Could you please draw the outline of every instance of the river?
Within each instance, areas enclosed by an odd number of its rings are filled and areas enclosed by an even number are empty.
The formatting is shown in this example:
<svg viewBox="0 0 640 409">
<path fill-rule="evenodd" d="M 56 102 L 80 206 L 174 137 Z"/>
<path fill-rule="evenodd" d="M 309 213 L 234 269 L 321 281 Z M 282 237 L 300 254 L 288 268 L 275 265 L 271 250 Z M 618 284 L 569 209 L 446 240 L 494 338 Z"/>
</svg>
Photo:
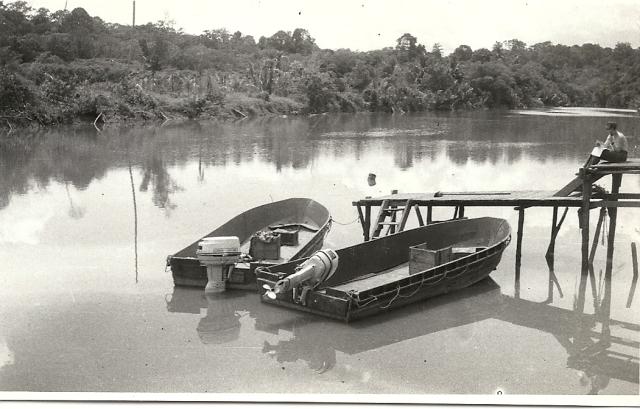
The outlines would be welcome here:
<svg viewBox="0 0 640 409">
<path fill-rule="evenodd" d="M 205 297 L 201 290 L 174 288 L 170 272 L 165 270 L 166 257 L 248 208 L 290 197 L 309 197 L 327 206 L 335 221 L 324 245 L 336 248 L 363 240 L 353 200 L 387 193 L 480 190 L 557 190 L 573 177 L 596 139 L 605 139 L 605 121 L 615 119 L 635 149 L 640 137 L 640 122 L 631 113 L 599 110 L 493 111 L 408 115 L 321 115 L 305 118 L 266 118 L 234 122 L 170 122 L 163 125 L 109 127 L 99 134 L 92 126 L 15 132 L 0 137 L 0 391 L 342 394 L 546 394 L 604 394 L 637 395 L 640 332 L 639 295 L 630 293 L 632 279 L 631 242 L 640 243 L 640 209 L 620 209 L 611 285 L 604 282 L 605 248 L 600 244 L 594 266 L 594 284 L 580 295 L 580 233 L 575 209 L 570 210 L 556 243 L 556 284 L 551 284 L 544 256 L 551 229 L 551 209 L 531 209 L 526 212 L 521 280 L 517 291 L 514 279 L 515 239 L 491 278 L 462 291 L 435 298 L 350 325 L 261 303 L 256 293 L 232 292 L 222 297 Z M 510 208 L 467 208 L 466 217 L 491 215 L 509 220 L 515 236 L 517 212 Z M 639 176 L 624 176 L 621 191 L 640 191 Z M 609 315 L 595 314 L 609 296 L 611 302 Z M 366 183 L 369 172 L 377 174 L 377 185 Z M 574 311 L 580 296 L 585 304 L 584 312 Z M 435 219 L 449 216 L 450 210 L 437 210 Z M 598 213 L 592 212 L 592 233 Z"/>
</svg>

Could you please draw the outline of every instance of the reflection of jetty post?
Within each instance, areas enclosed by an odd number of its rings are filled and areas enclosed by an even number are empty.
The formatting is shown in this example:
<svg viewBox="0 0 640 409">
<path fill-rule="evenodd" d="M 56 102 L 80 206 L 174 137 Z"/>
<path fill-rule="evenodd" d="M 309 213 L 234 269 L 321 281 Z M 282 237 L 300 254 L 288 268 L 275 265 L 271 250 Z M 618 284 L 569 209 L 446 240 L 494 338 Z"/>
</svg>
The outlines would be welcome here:
<svg viewBox="0 0 640 409">
<path fill-rule="evenodd" d="M 558 191 L 510 191 L 407 193 L 400 193 L 374 198 L 369 197 L 353 202 L 357 208 L 365 242 L 380 236 L 403 231 L 410 214 L 414 209 L 420 225 L 424 223 L 419 206 L 427 206 L 426 224 L 438 222 L 433 219 L 433 208 L 438 207 L 455 207 L 454 218 L 463 218 L 465 207 L 513 207 L 519 212 L 517 236 L 516 263 L 516 281 L 520 272 L 524 219 L 524 209 L 531 207 L 553 207 L 553 221 L 551 239 L 547 254 L 547 261 L 552 269 L 556 238 L 567 211 L 556 225 L 558 207 L 577 208 L 582 232 L 582 275 L 589 276 L 589 267 L 595 256 L 595 245 L 590 250 L 589 213 L 592 208 L 601 208 L 594 244 L 598 240 L 605 213 L 604 208 L 608 209 L 610 217 L 607 250 L 607 264 L 612 261 L 618 207 L 640 207 L 640 193 L 619 193 L 623 174 L 640 174 L 640 158 L 621 163 L 602 163 L 579 169 L 578 177 Z M 608 175 L 612 175 L 612 192 L 608 194 L 597 191 L 593 193 L 592 183 Z M 377 219 L 372 224 L 371 213 L 372 207 L 380 207 Z M 398 223 L 393 216 L 398 211 L 402 211 L 402 223 Z"/>
</svg>

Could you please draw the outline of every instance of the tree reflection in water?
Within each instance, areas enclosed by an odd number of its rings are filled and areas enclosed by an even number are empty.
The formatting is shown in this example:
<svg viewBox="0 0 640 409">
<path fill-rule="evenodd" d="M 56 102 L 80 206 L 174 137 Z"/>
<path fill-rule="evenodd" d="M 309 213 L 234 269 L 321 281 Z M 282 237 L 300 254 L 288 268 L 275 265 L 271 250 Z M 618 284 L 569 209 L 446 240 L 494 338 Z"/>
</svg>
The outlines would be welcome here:
<svg viewBox="0 0 640 409">
<path fill-rule="evenodd" d="M 168 217 L 177 206 L 171 200 L 171 194 L 183 190 L 170 175 L 163 157 L 159 150 L 154 148 L 149 158 L 148 156 L 143 163 L 143 174 L 139 189 L 142 192 L 147 192 L 151 184 L 152 191 L 152 202 L 158 207 L 164 210 Z"/>
</svg>

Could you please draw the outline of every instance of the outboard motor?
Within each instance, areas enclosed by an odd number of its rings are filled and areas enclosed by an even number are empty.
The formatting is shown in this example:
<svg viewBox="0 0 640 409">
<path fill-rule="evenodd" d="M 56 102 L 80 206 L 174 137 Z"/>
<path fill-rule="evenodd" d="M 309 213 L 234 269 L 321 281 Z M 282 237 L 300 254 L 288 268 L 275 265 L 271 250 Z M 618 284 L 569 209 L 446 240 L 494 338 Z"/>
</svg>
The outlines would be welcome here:
<svg viewBox="0 0 640 409">
<path fill-rule="evenodd" d="M 215 293 L 224 291 L 226 281 L 234 265 L 241 260 L 240 243 L 239 238 L 234 236 L 227 237 L 209 237 L 205 238 L 198 243 L 198 247 L 196 251 L 196 256 L 201 265 L 206 265 L 208 282 L 205 288 L 205 293 Z"/>
<path fill-rule="evenodd" d="M 312 289 L 322 282 L 330 278 L 335 272 L 338 266 L 338 256 L 336 252 L 330 249 L 325 249 L 315 253 L 296 268 L 296 272 L 277 282 L 272 290 L 274 295 L 297 287 L 303 283 L 307 289 Z"/>
</svg>

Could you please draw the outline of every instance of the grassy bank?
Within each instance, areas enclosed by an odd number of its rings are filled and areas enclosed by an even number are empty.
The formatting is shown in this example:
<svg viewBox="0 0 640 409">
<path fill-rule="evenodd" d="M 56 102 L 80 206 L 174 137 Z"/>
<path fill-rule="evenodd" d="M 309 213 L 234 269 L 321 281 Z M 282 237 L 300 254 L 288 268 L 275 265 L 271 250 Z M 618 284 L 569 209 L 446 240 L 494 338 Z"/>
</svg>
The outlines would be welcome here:
<svg viewBox="0 0 640 409">
<path fill-rule="evenodd" d="M 221 86 L 212 74 L 177 69 L 149 72 L 140 63 L 125 63 L 112 60 L 81 60 L 67 63 L 55 61 L 22 64 L 18 73 L 0 69 L 0 80 L 6 85 L 0 92 L 0 99 L 11 103 L 12 107 L 3 109 L 0 124 L 7 128 L 32 125 L 50 125 L 66 123 L 93 122 L 101 126 L 110 123 L 150 121 L 165 121 L 171 119 L 228 119 L 268 115 L 295 115 L 304 111 L 304 104 L 290 98 L 258 92 L 251 93 L 235 91 L 226 86 Z"/>
<path fill-rule="evenodd" d="M 516 38 L 495 43 L 491 49 L 482 48 L 475 50 L 463 43 L 447 56 L 437 42 L 429 49 L 409 33 L 400 34 L 395 44 L 383 49 L 364 52 L 320 49 L 308 31 L 299 27 L 292 32 L 280 31 L 256 41 L 252 36 L 220 29 L 205 30 L 201 35 L 185 34 L 168 20 L 134 27 L 108 23 L 80 8 L 52 12 L 43 8 L 36 10 L 23 1 L 4 2 L 0 0 L 0 127 L 8 128 L 32 124 L 45 125 L 83 121 L 114 123 L 129 121 L 164 121 L 169 118 L 230 118 L 258 115 L 286 115 L 333 112 L 405 112 L 491 108 L 523 108 L 547 106 L 592 106 L 637 109 L 640 105 L 640 49 L 634 49 L 627 43 L 619 43 L 613 48 L 590 44 L 568 46 L 546 42 L 529 46 Z"/>
</svg>

